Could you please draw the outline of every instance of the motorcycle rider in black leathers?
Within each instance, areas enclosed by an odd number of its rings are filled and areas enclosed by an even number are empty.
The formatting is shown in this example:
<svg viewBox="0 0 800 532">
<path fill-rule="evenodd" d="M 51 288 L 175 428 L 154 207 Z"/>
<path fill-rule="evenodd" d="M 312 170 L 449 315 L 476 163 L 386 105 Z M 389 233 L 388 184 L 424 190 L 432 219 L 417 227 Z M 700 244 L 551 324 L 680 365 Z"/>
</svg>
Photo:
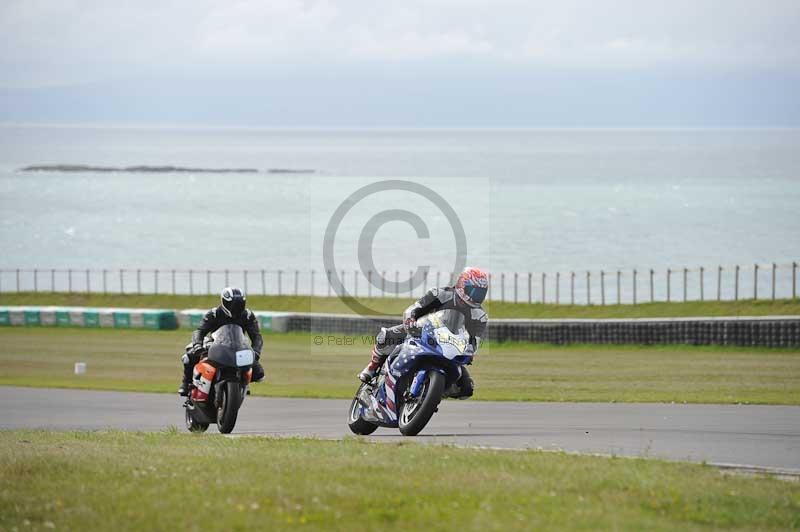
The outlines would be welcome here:
<svg viewBox="0 0 800 532">
<path fill-rule="evenodd" d="M 227 287 L 221 292 L 221 303 L 218 307 L 210 309 L 205 315 L 199 326 L 192 336 L 192 342 L 187 348 L 182 360 L 184 366 L 182 383 L 178 391 L 179 395 L 188 396 L 194 367 L 206 351 L 202 344 L 205 337 L 224 325 L 233 324 L 239 325 L 248 334 L 255 357 L 255 362 L 252 367 L 252 382 L 259 382 L 263 381 L 265 374 L 262 366 L 259 361 L 263 343 L 263 339 L 260 333 L 258 321 L 253 312 L 246 307 L 246 296 L 239 288 Z"/>
<path fill-rule="evenodd" d="M 468 267 L 459 276 L 455 286 L 451 287 L 433 288 L 404 312 L 402 324 L 389 328 L 382 328 L 377 335 L 370 362 L 358 376 L 363 382 L 370 382 L 386 359 L 398 345 L 403 343 L 409 330 L 414 329 L 416 320 L 428 314 L 441 310 L 451 310 L 463 316 L 463 325 L 469 335 L 469 349 L 476 352 L 480 344 L 480 339 L 485 336 L 489 317 L 481 306 L 488 291 L 488 275 L 480 268 Z M 455 385 L 455 390 L 447 393 L 451 397 L 466 398 L 473 395 L 474 383 L 466 367 L 462 367 L 462 376 Z"/>
</svg>

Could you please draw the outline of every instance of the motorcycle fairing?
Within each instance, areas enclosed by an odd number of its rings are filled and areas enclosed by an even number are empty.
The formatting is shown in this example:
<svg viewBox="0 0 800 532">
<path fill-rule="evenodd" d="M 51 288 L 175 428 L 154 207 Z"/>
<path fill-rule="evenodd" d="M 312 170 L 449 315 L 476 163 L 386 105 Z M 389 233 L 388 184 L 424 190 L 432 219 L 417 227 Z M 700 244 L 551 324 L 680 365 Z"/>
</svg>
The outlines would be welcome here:
<svg viewBox="0 0 800 532">
<path fill-rule="evenodd" d="M 193 383 L 194 387 L 191 392 L 191 396 L 194 401 L 203 401 L 207 400 L 217 369 L 205 359 L 197 363 L 194 368 L 193 375 Z"/>
</svg>

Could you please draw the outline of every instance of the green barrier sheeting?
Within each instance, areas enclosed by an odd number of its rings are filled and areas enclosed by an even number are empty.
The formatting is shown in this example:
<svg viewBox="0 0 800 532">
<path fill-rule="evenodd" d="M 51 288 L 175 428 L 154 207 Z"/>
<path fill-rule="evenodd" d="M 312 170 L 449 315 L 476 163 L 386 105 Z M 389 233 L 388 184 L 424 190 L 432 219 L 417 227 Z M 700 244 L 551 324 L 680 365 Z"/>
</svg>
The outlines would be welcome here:
<svg viewBox="0 0 800 532">
<path fill-rule="evenodd" d="M 72 325 L 69 312 L 64 310 L 60 310 L 55 312 L 56 326 L 70 326 Z"/>
<path fill-rule="evenodd" d="M 100 327 L 99 313 L 95 311 L 84 311 L 83 314 L 83 323 L 84 327 Z"/>
<path fill-rule="evenodd" d="M 177 313 L 173 310 L 161 309 L 123 309 L 68 307 L 10 307 L 0 307 L 0 326 L 45 326 L 68 327 L 102 327 L 148 329 L 176 329 L 178 325 Z"/>
<path fill-rule="evenodd" d="M 26 326 L 37 326 L 41 324 L 41 319 L 39 310 L 24 310 L 24 322 Z"/>
</svg>

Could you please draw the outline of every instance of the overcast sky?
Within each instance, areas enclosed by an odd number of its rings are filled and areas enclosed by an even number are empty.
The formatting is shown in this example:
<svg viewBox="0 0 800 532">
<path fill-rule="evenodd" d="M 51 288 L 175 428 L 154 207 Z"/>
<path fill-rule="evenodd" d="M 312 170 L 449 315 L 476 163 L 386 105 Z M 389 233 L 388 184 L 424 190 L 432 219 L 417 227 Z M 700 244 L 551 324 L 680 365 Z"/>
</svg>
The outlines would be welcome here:
<svg viewBox="0 0 800 532">
<path fill-rule="evenodd" d="M 194 123 L 278 126 L 667 126 L 800 125 L 800 2 L 796 0 L 591 1 L 561 0 L 549 2 L 453 0 L 386 2 L 143 0 L 133 2 L 4 0 L 0 6 L 0 122 Z"/>
</svg>

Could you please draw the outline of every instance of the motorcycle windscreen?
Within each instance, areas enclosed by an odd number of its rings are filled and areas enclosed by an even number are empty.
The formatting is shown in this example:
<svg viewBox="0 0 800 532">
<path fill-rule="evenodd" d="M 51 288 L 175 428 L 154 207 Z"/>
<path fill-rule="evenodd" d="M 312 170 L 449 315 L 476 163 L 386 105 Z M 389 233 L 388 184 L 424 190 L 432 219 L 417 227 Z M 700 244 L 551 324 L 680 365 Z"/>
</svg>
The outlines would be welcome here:
<svg viewBox="0 0 800 532">
<path fill-rule="evenodd" d="M 242 329 L 239 325 L 233 324 L 228 324 L 222 326 L 213 333 L 212 336 L 214 343 L 223 345 L 237 350 L 250 348 Z"/>
<path fill-rule="evenodd" d="M 446 327 L 442 327 L 435 330 L 435 337 L 441 348 L 443 356 L 448 359 L 452 360 L 459 356 L 463 355 L 468 344 L 466 333 L 454 334 Z"/>
<path fill-rule="evenodd" d="M 254 360 L 254 356 L 245 338 L 242 328 L 234 324 L 229 324 L 221 327 L 212 334 L 213 341 L 209 349 L 208 359 L 223 366 L 236 367 L 241 367 L 253 365 Z"/>
</svg>

